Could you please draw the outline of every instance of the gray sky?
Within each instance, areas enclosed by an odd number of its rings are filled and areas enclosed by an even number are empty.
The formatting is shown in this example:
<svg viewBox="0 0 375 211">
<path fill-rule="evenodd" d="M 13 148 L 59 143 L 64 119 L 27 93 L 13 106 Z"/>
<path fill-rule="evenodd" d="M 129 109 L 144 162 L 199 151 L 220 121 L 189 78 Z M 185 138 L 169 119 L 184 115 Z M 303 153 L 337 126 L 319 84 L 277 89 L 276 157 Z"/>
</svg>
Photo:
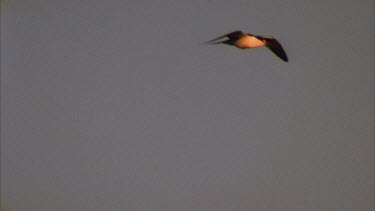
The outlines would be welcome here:
<svg viewBox="0 0 375 211">
<path fill-rule="evenodd" d="M 32 211 L 131 210 L 152 211 L 156 210 L 239 211 L 301 210 L 305 211 L 328 210 L 351 211 L 355 210 L 372 211 L 374 206 L 374 4 L 372 0 L 358 2 L 351 0 L 306 1 L 294 0 L 277 1 L 223 0 L 160 1 L 128 0 L 91 1 L 53 0 L 15 1 L 1 0 L 1 210 Z M 274 36 L 281 42 L 289 57 L 289 63 L 284 63 L 266 48 L 242 50 L 222 45 L 202 45 L 204 41 L 238 29 L 248 33 Z"/>
</svg>

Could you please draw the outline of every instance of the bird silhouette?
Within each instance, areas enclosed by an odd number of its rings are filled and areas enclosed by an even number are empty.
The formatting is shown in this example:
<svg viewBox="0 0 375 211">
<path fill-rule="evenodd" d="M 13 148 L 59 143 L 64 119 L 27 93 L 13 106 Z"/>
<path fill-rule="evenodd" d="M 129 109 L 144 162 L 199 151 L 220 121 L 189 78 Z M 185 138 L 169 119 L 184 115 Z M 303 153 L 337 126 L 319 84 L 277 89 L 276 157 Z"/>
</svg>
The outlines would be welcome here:
<svg viewBox="0 0 375 211">
<path fill-rule="evenodd" d="M 280 43 L 274 38 L 270 36 L 263 36 L 257 35 L 247 34 L 241 31 L 236 31 L 229 33 L 216 38 L 206 42 L 208 44 L 225 44 L 234 46 L 241 49 L 253 48 L 257 48 L 262 46 L 266 46 L 269 49 L 276 55 L 285 62 L 288 62 L 288 57 Z M 224 38 L 228 38 L 229 39 L 221 40 Z"/>
</svg>

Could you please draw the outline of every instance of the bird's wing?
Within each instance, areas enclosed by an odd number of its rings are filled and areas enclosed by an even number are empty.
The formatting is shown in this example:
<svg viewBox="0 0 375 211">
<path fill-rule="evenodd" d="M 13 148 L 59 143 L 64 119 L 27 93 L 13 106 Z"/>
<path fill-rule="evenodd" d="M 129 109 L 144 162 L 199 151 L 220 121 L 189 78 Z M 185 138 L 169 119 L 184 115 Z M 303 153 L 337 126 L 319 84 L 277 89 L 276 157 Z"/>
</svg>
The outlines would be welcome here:
<svg viewBox="0 0 375 211">
<path fill-rule="evenodd" d="M 216 41 L 217 41 L 226 37 L 228 37 L 230 39 L 237 39 L 245 35 L 242 31 L 233 31 L 233 32 L 223 35 L 208 41 L 206 43 L 210 44 L 214 44 L 215 42 Z"/>
<path fill-rule="evenodd" d="M 281 45 L 275 38 L 267 36 L 256 36 L 256 37 L 264 42 L 266 46 L 267 47 L 275 54 L 284 61 L 287 62 L 288 62 L 288 58 L 286 53 Z"/>
</svg>

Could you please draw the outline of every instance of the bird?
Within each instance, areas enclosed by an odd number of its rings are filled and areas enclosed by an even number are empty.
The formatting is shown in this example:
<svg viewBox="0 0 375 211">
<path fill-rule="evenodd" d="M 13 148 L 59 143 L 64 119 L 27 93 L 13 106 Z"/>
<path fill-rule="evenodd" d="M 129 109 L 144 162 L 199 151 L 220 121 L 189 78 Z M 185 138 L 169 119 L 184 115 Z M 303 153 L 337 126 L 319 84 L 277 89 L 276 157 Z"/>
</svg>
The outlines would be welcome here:
<svg viewBox="0 0 375 211">
<path fill-rule="evenodd" d="M 229 45 L 234 46 L 241 49 L 256 48 L 263 46 L 265 46 L 269 49 L 282 60 L 285 62 L 288 62 L 288 57 L 280 43 L 279 44 L 278 40 L 271 36 L 263 36 L 259 35 L 247 34 L 241 31 L 237 30 L 208 41 L 205 43 L 210 44 L 225 44 Z M 229 38 L 225 40 L 222 40 L 224 38 Z"/>
</svg>

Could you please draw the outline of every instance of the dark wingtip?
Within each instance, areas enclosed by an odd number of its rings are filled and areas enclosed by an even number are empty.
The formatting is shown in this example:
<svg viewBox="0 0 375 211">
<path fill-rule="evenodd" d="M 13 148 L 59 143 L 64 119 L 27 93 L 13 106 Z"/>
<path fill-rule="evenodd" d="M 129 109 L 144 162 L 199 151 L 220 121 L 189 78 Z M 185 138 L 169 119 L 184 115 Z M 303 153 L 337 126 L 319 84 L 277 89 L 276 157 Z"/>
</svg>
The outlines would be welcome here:
<svg viewBox="0 0 375 211">
<path fill-rule="evenodd" d="M 275 51 L 274 49 L 270 50 L 273 51 L 276 55 L 276 56 L 285 62 L 286 62 L 290 61 L 288 59 L 288 57 L 285 52 L 281 51 Z"/>
<path fill-rule="evenodd" d="M 282 60 L 285 62 L 288 62 L 289 61 L 288 58 L 287 54 L 285 52 L 282 48 L 281 45 L 279 49 L 271 48 L 269 49 L 272 51 Z"/>
</svg>

